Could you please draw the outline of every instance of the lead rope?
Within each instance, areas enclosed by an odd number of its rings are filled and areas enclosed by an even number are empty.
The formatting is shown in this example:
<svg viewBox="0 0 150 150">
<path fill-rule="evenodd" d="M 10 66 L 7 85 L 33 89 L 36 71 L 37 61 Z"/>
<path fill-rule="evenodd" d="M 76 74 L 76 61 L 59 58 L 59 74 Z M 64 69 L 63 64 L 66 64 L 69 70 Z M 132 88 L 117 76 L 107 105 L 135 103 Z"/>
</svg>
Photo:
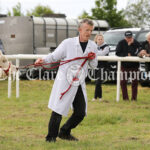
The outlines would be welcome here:
<svg viewBox="0 0 150 150">
<path fill-rule="evenodd" d="M 16 68 L 18 69 L 22 69 L 27 68 L 31 66 L 38 67 L 42 67 L 44 69 L 51 70 L 49 69 L 54 69 L 62 65 L 63 65 L 72 61 L 83 59 L 88 59 L 89 57 L 90 56 L 87 56 L 83 57 L 77 57 L 72 59 L 61 61 L 49 63 L 37 64 L 31 64 L 21 67 Z M 51 65 L 54 64 L 58 64 L 59 65 L 56 65 L 57 66 L 47 67 L 43 67 L 47 65 Z M 58 63 L 61 63 L 59 64 Z"/>
<path fill-rule="evenodd" d="M 5 69 L 7 70 L 3 69 L 1 65 L 0 68 L 2 68 L 3 70 L 8 77 L 10 66 L 11 68 L 11 63 L 9 63 L 9 65 L 7 69 Z"/>
<path fill-rule="evenodd" d="M 67 90 L 62 93 L 61 92 L 60 101 L 64 95 L 69 91 L 72 86 L 73 82 L 77 80 L 78 78 L 77 77 L 80 71 L 86 62 L 87 62 L 88 58 L 86 58 L 81 65 L 78 71 L 75 76 L 72 80 Z"/>
<path fill-rule="evenodd" d="M 85 57 L 78 57 L 71 59 L 63 61 L 55 62 L 51 63 L 39 64 L 34 65 L 36 64 L 30 64 L 26 66 L 22 67 L 24 68 L 28 68 L 26 67 L 33 66 L 38 67 L 39 66 L 45 69 L 53 69 L 65 64 L 70 62 L 73 61 L 83 59 L 85 59 L 78 70 L 75 76 L 72 80 L 67 90 L 62 93 L 61 92 L 60 101 L 64 95 L 69 91 L 72 86 L 73 82 L 78 80 L 78 78 L 77 77 L 80 71 L 84 65 L 87 61 L 89 59 L 94 59 L 91 57 L 95 56 L 95 53 L 91 52 L 87 54 L 89 55 Z M 49 67 L 44 67 L 45 65 L 56 64 L 59 63 L 61 63 L 55 66 L 50 67 L 48 68 Z M 18 67 L 17 69 L 19 69 Z"/>
</svg>

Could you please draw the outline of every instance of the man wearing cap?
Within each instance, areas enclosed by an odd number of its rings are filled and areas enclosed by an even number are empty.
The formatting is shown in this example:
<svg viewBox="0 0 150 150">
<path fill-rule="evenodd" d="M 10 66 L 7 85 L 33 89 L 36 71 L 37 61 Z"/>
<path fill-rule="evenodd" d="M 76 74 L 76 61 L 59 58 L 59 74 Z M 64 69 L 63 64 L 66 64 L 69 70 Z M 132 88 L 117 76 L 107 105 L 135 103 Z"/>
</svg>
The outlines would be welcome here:
<svg viewBox="0 0 150 150">
<path fill-rule="evenodd" d="M 121 79 L 121 85 L 123 100 L 129 100 L 129 98 L 127 88 L 127 82 L 129 78 L 131 79 L 132 83 L 132 95 L 131 100 L 137 101 L 138 82 L 137 77 L 138 79 L 138 73 L 139 63 L 137 62 L 122 62 L 121 67 L 122 74 Z M 141 48 L 139 42 L 136 41 L 133 37 L 133 35 L 131 31 L 126 31 L 125 34 L 125 38 L 119 42 L 116 48 L 116 55 L 119 56 L 123 57 L 130 56 L 137 56 Z"/>
</svg>

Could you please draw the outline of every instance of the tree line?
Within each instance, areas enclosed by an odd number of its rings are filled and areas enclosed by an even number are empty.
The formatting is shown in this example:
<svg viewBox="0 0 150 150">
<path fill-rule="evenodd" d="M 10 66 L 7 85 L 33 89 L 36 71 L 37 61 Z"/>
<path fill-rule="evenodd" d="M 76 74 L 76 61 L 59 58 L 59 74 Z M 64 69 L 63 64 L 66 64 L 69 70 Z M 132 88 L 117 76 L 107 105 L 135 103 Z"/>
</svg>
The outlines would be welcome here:
<svg viewBox="0 0 150 150">
<path fill-rule="evenodd" d="M 85 11 L 81 12 L 83 13 L 77 17 L 81 19 L 84 18 L 97 19 L 102 20 L 106 20 L 109 24 L 111 28 L 124 27 L 149 27 L 150 23 L 150 1 L 148 0 L 135 0 L 133 4 L 133 1 L 128 0 L 128 3 L 125 9 L 119 10 L 117 10 L 117 0 L 95 0 L 95 7 L 93 8 L 91 8 L 91 15 Z M 37 17 L 48 16 L 52 14 L 55 14 L 55 12 L 48 6 L 37 5 L 33 10 L 27 11 L 26 15 L 23 14 L 21 9 L 21 5 L 20 3 L 16 3 L 18 4 L 12 8 L 12 11 L 8 11 L 7 15 L 10 16 L 35 16 Z"/>
</svg>

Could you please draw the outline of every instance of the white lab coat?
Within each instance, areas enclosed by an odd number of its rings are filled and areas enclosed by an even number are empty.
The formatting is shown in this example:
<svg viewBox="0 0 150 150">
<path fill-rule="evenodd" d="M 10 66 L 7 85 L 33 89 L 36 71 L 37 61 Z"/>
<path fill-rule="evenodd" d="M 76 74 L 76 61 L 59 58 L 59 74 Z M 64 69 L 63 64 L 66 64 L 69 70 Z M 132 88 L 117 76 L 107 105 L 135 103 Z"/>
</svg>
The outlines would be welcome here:
<svg viewBox="0 0 150 150">
<path fill-rule="evenodd" d="M 50 96 L 48 107 L 57 113 L 63 115 L 63 116 L 67 116 L 67 115 L 75 97 L 78 87 L 79 86 L 73 85 L 72 86 L 68 92 L 60 99 L 61 93 L 62 93 L 67 90 L 70 84 L 68 81 L 67 74 L 68 76 L 68 68 L 72 65 L 78 65 L 80 66 L 84 60 L 83 58 L 82 60 L 78 60 L 70 62 L 59 67 L 59 68 L 53 87 Z M 54 52 L 49 54 L 45 57 L 43 58 L 45 63 L 55 62 L 59 60 L 65 60 L 72 59 L 76 57 L 80 57 L 87 56 L 89 52 L 93 52 L 97 54 L 97 46 L 93 41 L 89 40 L 86 48 L 84 54 L 83 52 L 79 42 L 79 37 L 75 37 L 73 38 L 69 38 L 65 40 L 58 46 Z M 83 68 L 85 75 L 84 80 L 87 75 L 88 67 L 88 63 L 90 67 L 95 68 L 97 65 L 97 58 L 94 59 L 89 61 L 89 59 L 86 63 L 83 67 Z M 85 80 L 80 83 L 81 85 L 85 100 L 86 104 L 86 113 L 87 111 L 87 98 L 86 89 Z"/>
</svg>

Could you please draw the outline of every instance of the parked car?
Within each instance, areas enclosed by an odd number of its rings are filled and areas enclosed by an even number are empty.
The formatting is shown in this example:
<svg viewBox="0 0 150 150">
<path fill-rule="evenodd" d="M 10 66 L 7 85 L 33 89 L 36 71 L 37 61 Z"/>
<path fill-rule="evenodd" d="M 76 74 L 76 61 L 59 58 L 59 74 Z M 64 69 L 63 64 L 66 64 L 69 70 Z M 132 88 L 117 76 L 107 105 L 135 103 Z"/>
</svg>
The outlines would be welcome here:
<svg viewBox="0 0 150 150">
<path fill-rule="evenodd" d="M 141 43 L 146 40 L 146 35 L 149 31 L 150 33 L 150 29 L 146 28 L 123 28 L 119 29 L 111 29 L 107 31 L 104 33 L 104 37 L 106 42 L 110 47 L 110 51 L 109 56 L 114 56 L 116 52 L 116 47 L 119 41 L 123 39 L 124 39 L 124 33 L 129 30 L 132 31 L 134 39 L 135 39 L 139 42 Z M 150 86 L 150 80 L 149 82 L 150 75 L 147 74 L 145 68 L 145 63 L 140 63 L 140 70 L 142 74 L 142 75 L 146 75 L 140 80 L 141 85 L 145 85 L 149 84 Z M 117 68 L 117 63 L 115 62 L 109 62 L 109 71 L 111 71 L 116 72 Z"/>
</svg>

